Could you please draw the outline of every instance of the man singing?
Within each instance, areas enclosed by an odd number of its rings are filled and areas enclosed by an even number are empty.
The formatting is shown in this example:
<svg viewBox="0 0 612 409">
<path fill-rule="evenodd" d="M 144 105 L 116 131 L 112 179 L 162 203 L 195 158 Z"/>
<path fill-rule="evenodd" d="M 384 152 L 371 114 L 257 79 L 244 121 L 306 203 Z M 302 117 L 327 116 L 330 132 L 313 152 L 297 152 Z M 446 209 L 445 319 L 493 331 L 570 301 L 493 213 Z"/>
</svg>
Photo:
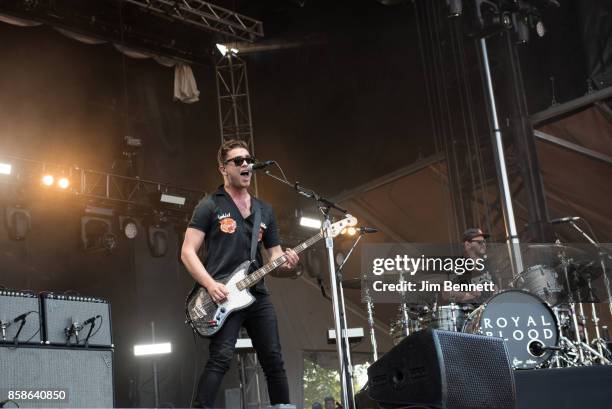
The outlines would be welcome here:
<svg viewBox="0 0 612 409">
<path fill-rule="evenodd" d="M 181 258 L 187 269 L 198 284 L 205 288 L 215 302 L 222 302 L 229 294 L 227 288 L 220 281 L 230 275 L 234 269 L 251 256 L 251 241 L 255 212 L 260 211 L 261 221 L 258 233 L 258 250 L 263 245 L 271 260 L 286 255 L 288 260 L 280 268 L 293 269 L 298 262 L 298 255 L 288 248 L 285 252 L 281 249 L 275 215 L 270 205 L 250 195 L 249 190 L 252 174 L 247 167 L 256 161 L 250 156 L 247 144 L 239 140 L 229 140 L 222 144 L 217 154 L 218 168 L 225 182 L 216 192 L 199 202 L 186 231 L 181 253 Z M 282 358 L 275 311 L 263 280 L 250 289 L 256 301 L 245 309 L 233 312 L 216 334 L 210 338 L 209 357 L 199 381 L 194 407 L 212 408 L 222 380 L 229 367 L 234 354 L 235 344 L 241 327 L 245 327 L 251 339 L 266 377 L 271 405 L 289 403 L 288 383 Z M 257 250 L 253 271 L 263 265 L 262 254 Z M 203 242 L 206 250 L 205 262 L 201 262 L 197 254 Z"/>
</svg>

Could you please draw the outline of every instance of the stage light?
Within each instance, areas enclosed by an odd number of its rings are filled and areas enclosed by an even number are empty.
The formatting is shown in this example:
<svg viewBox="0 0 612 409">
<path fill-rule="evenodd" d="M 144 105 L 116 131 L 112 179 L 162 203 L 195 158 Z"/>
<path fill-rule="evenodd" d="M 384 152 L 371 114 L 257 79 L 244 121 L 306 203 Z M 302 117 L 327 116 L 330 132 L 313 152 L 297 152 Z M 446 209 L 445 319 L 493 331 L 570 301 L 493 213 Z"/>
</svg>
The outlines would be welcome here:
<svg viewBox="0 0 612 409">
<path fill-rule="evenodd" d="M 31 218 L 29 212 L 23 208 L 15 207 L 7 207 L 5 213 L 5 218 L 8 229 L 9 237 L 13 240 L 21 241 L 25 239 L 31 228 Z"/>
<path fill-rule="evenodd" d="M 536 33 L 537 33 L 539 37 L 544 37 L 544 36 L 546 33 L 546 29 L 544 24 L 542 20 L 537 20 L 536 25 L 535 23 Z"/>
<path fill-rule="evenodd" d="M 139 138 L 137 138 L 127 135 L 125 136 L 124 137 L 124 142 L 126 146 L 134 149 L 141 148 L 143 144 L 142 145 L 142 140 Z"/>
<path fill-rule="evenodd" d="M 12 171 L 12 165 L 8 163 L 0 163 L 0 174 L 7 175 L 11 175 Z"/>
<path fill-rule="evenodd" d="M 316 229 L 320 229 L 321 227 L 321 221 L 317 219 L 302 216 L 300 219 L 300 225 L 306 227 Z"/>
<path fill-rule="evenodd" d="M 48 186 L 52 186 L 55 180 L 54 176 L 50 174 L 46 174 L 42 177 L 42 181 L 43 185 Z"/>
<path fill-rule="evenodd" d="M 501 5 L 491 0 L 475 0 L 475 7 L 474 7 L 476 14 L 474 22 L 476 31 L 471 34 L 476 36 L 485 37 L 492 34 L 512 27 L 512 16 L 507 10 L 500 9 Z"/>
<path fill-rule="evenodd" d="M 217 43 L 216 46 L 219 52 L 224 56 L 226 55 L 227 51 L 227 47 L 225 45 Z"/>
<path fill-rule="evenodd" d="M 133 219 L 129 218 L 124 218 L 121 222 L 122 229 L 125 235 L 128 239 L 133 239 L 137 236 L 138 232 L 138 227 L 136 223 Z"/>
<path fill-rule="evenodd" d="M 134 356 L 148 356 L 155 355 L 168 354 L 172 352 L 172 348 L 171 343 L 159 343 L 157 344 L 134 345 Z"/>
<path fill-rule="evenodd" d="M 148 226 L 148 242 L 151 252 L 154 257 L 164 257 L 167 251 L 167 246 L 168 238 L 166 230 L 160 227 L 156 226 Z"/>
<path fill-rule="evenodd" d="M 81 238 L 84 251 L 94 253 L 104 251 L 109 253 L 116 248 L 117 244 L 116 236 L 112 232 L 112 226 L 110 220 L 98 217 L 88 216 L 83 216 L 81 219 Z"/>
<path fill-rule="evenodd" d="M 530 37 L 529 29 L 530 30 L 527 16 L 520 13 L 514 13 L 512 17 L 514 21 L 514 28 L 517 38 L 516 44 L 524 44 L 528 42 Z"/>
<path fill-rule="evenodd" d="M 223 44 L 218 43 L 217 42 L 216 47 L 220 53 L 224 56 L 228 53 L 228 50 L 232 56 L 238 54 L 239 50 L 235 48 L 227 47 L 227 46 Z"/>
<path fill-rule="evenodd" d="M 70 186 L 70 182 L 68 178 L 64 177 L 63 177 L 58 180 L 57 185 L 62 189 L 66 189 Z"/>
<path fill-rule="evenodd" d="M 164 203 L 173 204 L 179 205 L 182 206 L 186 203 L 186 198 L 184 197 L 162 193 L 160 197 L 160 202 Z"/>
<path fill-rule="evenodd" d="M 448 17 L 457 17 L 461 15 L 463 10 L 462 4 L 462 0 L 446 0 L 447 5 L 448 9 Z"/>
<path fill-rule="evenodd" d="M 114 213 L 113 209 L 87 205 L 85 209 L 85 213 L 92 215 L 102 216 L 108 218 L 109 218 L 113 217 Z"/>
<path fill-rule="evenodd" d="M 351 226 L 347 228 L 347 233 L 349 236 L 353 236 L 357 233 L 357 229 L 356 228 Z"/>
</svg>

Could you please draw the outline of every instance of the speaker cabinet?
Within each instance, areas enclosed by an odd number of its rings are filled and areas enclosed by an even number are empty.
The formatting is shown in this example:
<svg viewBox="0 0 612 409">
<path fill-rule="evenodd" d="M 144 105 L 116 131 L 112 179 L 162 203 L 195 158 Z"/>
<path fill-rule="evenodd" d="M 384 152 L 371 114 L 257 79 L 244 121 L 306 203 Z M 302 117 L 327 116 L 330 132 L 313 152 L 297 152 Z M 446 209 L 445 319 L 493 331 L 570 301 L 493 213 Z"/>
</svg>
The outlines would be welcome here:
<svg viewBox="0 0 612 409">
<path fill-rule="evenodd" d="M 106 300 L 88 297 L 51 294 L 42 294 L 41 298 L 44 317 L 44 335 L 46 344 L 71 346 L 84 345 L 90 328 L 89 324 L 83 325 L 87 320 L 94 318 L 95 326 L 88 341 L 88 346 L 99 347 L 112 347 L 110 304 Z M 70 334 L 66 331 L 74 325 L 78 330 L 78 340 L 74 331 Z"/>
<path fill-rule="evenodd" d="M 41 340 L 41 329 L 40 306 L 38 296 L 30 293 L 12 290 L 0 290 L 0 344 L 5 343 L 15 344 L 15 340 L 19 344 L 40 344 Z M 19 330 L 23 321 L 14 322 L 14 320 L 25 314 L 25 322 L 20 332 Z M 16 335 L 19 331 L 19 336 Z"/>
<path fill-rule="evenodd" d="M 514 379 L 503 339 L 477 335 L 437 330 L 425 330 L 410 335 L 368 368 L 369 384 L 369 396 L 382 407 L 417 406 L 451 409 L 513 409 L 515 405 L 515 392 Z"/>
<path fill-rule="evenodd" d="M 20 408 L 112 408 L 114 404 L 113 379 L 113 350 L 67 348 L 36 346 L 24 346 L 16 348 L 8 346 L 0 346 L 0 402 L 10 399 L 16 402 Z M 8 403 L 6 407 L 12 407 L 13 403 Z"/>
</svg>

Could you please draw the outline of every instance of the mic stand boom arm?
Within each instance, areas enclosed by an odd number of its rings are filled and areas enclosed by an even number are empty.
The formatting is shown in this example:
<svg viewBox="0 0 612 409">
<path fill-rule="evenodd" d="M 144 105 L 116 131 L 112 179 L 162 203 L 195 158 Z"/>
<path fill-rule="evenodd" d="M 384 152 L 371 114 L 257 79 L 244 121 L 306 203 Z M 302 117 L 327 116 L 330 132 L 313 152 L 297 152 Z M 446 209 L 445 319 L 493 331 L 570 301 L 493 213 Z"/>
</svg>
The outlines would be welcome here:
<svg viewBox="0 0 612 409">
<path fill-rule="evenodd" d="M 265 171 L 265 174 L 278 181 L 292 188 L 305 197 L 315 200 L 319 204 L 319 208 L 323 206 L 329 209 L 335 209 L 343 214 L 347 214 L 349 212 L 347 210 L 340 207 L 335 203 L 330 200 L 320 196 L 313 190 L 305 188 L 298 182 L 292 183 L 285 179 L 279 177 L 273 174 L 269 171 Z"/>
</svg>

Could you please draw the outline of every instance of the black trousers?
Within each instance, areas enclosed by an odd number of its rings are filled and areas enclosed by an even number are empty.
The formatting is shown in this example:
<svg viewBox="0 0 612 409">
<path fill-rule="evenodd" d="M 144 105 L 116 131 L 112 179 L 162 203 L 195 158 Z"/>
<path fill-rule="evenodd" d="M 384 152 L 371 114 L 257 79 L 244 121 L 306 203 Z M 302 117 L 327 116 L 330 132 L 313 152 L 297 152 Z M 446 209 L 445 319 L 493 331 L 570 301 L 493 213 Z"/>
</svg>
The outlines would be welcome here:
<svg viewBox="0 0 612 409">
<path fill-rule="evenodd" d="M 281 352 L 276 314 L 268 294 L 254 293 L 256 300 L 252 305 L 245 309 L 232 313 L 223 326 L 210 340 L 209 349 L 209 357 L 199 381 L 198 390 L 194 404 L 194 407 L 212 408 L 221 383 L 225 374 L 229 368 L 234 355 L 236 341 L 241 327 L 245 327 L 256 351 L 258 358 L 266 377 L 270 401 L 272 405 L 284 403 L 289 403 L 288 383 Z"/>
</svg>

